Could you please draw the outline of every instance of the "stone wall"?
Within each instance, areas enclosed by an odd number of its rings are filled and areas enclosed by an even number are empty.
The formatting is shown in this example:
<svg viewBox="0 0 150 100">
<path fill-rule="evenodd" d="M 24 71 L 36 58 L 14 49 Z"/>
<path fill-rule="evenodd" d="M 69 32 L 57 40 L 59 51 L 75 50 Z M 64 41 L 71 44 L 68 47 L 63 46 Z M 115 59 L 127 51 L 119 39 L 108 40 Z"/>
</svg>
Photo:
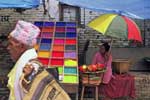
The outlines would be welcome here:
<svg viewBox="0 0 150 100">
<path fill-rule="evenodd" d="M 136 96 L 137 94 L 136 100 L 150 100 L 150 92 L 149 94 L 150 88 L 150 73 L 138 72 L 132 72 L 133 75 L 135 75 L 135 80 L 136 92 Z"/>
</svg>

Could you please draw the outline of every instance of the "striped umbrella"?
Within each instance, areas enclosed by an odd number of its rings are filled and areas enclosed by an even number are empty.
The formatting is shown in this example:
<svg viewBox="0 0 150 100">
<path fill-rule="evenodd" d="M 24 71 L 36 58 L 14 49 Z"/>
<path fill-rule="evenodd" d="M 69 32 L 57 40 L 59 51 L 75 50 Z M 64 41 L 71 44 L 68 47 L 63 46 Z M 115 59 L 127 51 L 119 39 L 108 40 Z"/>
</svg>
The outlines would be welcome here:
<svg viewBox="0 0 150 100">
<path fill-rule="evenodd" d="M 142 42 L 141 32 L 140 31 L 138 27 L 134 21 L 129 18 L 128 17 L 115 14 L 104 14 L 102 15 L 97 18 L 93 20 L 89 23 L 88 22 L 88 26 L 96 30 L 104 35 L 110 36 L 112 37 L 121 38 L 129 40 L 136 40 L 140 42 Z"/>
</svg>

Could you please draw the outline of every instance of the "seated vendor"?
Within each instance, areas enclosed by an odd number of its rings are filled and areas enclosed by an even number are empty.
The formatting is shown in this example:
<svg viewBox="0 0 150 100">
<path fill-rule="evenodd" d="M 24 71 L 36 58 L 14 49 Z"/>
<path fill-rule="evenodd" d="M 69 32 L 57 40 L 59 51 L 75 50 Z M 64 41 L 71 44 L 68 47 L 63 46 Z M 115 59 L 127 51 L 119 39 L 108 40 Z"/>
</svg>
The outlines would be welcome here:
<svg viewBox="0 0 150 100">
<path fill-rule="evenodd" d="M 102 81 L 103 84 L 108 84 L 112 76 L 112 70 L 111 66 L 112 60 L 112 56 L 110 52 L 110 45 L 107 43 L 103 43 L 103 44 L 99 46 L 99 51 L 95 53 L 94 58 L 93 56 L 92 64 L 96 64 L 100 63 L 105 65 L 106 69 L 106 71 L 103 76 Z"/>
</svg>

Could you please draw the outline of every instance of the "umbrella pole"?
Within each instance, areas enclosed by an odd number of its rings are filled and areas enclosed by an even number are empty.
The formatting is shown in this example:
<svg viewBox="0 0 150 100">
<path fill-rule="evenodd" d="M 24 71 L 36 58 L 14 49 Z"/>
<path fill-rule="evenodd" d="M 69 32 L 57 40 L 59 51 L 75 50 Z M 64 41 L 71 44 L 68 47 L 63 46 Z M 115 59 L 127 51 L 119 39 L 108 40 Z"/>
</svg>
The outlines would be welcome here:
<svg viewBox="0 0 150 100">
<path fill-rule="evenodd" d="M 113 40 L 111 37 L 110 49 L 109 48 L 109 53 L 111 53 L 112 46 Z"/>
<path fill-rule="evenodd" d="M 112 47 L 113 39 L 111 38 L 110 48 L 108 52 L 107 53 L 106 58 L 107 56 L 106 61 L 108 61 L 110 54 L 111 56 L 111 51 Z"/>
</svg>

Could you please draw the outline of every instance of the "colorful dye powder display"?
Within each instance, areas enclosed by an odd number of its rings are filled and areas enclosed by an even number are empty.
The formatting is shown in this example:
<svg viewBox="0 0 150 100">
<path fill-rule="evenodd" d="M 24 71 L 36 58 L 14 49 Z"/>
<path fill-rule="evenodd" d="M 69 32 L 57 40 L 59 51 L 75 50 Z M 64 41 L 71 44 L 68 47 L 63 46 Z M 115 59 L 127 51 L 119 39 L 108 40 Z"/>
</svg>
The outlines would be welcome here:
<svg viewBox="0 0 150 100">
<path fill-rule="evenodd" d="M 59 78 L 60 82 L 65 83 L 78 83 L 79 79 L 78 74 L 78 57 L 77 33 L 77 27 L 76 22 L 48 22 L 36 21 L 34 24 L 40 28 L 41 32 L 38 38 L 38 42 L 35 47 L 37 51 L 39 60 L 43 63 L 44 67 L 53 68 L 57 67 L 59 74 Z"/>
</svg>

